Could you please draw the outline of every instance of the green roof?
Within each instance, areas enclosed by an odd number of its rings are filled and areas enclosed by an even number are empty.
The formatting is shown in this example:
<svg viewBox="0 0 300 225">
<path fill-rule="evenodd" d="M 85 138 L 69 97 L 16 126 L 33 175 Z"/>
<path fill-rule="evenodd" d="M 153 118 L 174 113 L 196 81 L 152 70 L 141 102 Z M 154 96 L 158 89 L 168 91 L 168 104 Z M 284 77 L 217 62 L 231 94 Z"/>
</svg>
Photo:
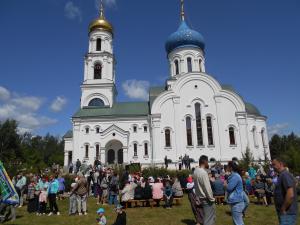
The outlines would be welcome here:
<svg viewBox="0 0 300 225">
<path fill-rule="evenodd" d="M 163 86 L 158 86 L 154 87 L 150 87 L 149 94 L 149 98 L 150 108 L 150 110 L 154 101 L 158 96 L 159 95 L 163 92 L 165 91 L 165 87 Z"/>
<path fill-rule="evenodd" d="M 65 138 L 72 138 L 73 136 L 73 132 L 74 131 L 71 130 L 67 131 L 67 133 L 62 137 Z"/>
<path fill-rule="evenodd" d="M 260 112 L 256 106 L 251 103 L 247 102 L 245 102 L 245 104 L 246 112 L 251 115 L 260 116 L 262 116 Z"/>
<path fill-rule="evenodd" d="M 257 107 L 253 104 L 248 102 L 245 102 L 241 95 L 235 90 L 233 86 L 227 84 L 223 84 L 221 85 L 222 89 L 223 89 L 234 93 L 241 97 L 241 98 L 244 102 L 245 103 L 245 107 L 247 114 L 252 115 L 258 116 L 262 116 L 260 112 Z"/>
<path fill-rule="evenodd" d="M 141 116 L 145 116 L 149 115 L 149 107 L 148 102 L 123 102 L 121 103 L 115 103 L 114 102 L 113 107 L 85 107 L 81 109 L 78 110 L 73 116 L 73 118 L 92 117 L 130 117 Z"/>
</svg>

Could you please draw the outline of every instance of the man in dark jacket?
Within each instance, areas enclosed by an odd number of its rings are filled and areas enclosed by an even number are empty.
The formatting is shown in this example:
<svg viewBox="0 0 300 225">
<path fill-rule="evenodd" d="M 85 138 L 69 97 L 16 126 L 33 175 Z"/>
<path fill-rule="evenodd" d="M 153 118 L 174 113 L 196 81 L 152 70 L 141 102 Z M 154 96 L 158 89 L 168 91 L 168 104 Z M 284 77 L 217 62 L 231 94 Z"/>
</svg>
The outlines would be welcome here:
<svg viewBox="0 0 300 225">
<path fill-rule="evenodd" d="M 117 215 L 117 217 L 115 223 L 112 225 L 126 225 L 126 212 L 124 211 L 122 206 L 120 205 L 118 205 L 116 209 Z"/>
</svg>

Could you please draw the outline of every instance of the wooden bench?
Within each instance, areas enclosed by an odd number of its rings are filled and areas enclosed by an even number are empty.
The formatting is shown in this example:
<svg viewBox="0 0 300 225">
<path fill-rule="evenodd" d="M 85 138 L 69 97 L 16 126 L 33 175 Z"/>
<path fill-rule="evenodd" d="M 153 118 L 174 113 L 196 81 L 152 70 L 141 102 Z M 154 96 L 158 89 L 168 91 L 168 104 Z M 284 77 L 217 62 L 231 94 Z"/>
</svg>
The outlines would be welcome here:
<svg viewBox="0 0 300 225">
<path fill-rule="evenodd" d="M 215 200 L 215 203 L 218 204 L 223 204 L 225 199 L 225 196 L 214 196 Z"/>
<path fill-rule="evenodd" d="M 147 202 L 151 208 L 153 208 L 154 202 L 154 200 L 153 199 L 143 200 L 137 200 L 131 199 L 133 200 L 129 200 L 125 202 L 125 209 L 128 208 L 129 205 L 133 206 L 131 207 L 135 207 L 142 206 L 143 207 L 147 205 Z"/>
<path fill-rule="evenodd" d="M 183 198 L 184 197 L 175 197 L 174 196 L 173 201 L 175 201 L 175 205 L 180 205 Z"/>
</svg>

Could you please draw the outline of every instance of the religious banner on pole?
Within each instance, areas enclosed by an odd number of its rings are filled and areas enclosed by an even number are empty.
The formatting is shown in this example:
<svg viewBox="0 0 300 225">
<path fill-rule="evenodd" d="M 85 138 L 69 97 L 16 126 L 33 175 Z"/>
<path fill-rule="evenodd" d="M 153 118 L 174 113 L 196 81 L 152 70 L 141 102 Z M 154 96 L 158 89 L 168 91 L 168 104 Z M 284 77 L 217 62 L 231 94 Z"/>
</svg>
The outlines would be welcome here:
<svg viewBox="0 0 300 225">
<path fill-rule="evenodd" d="M 6 171 L 1 161 L 0 162 L 0 193 L 1 195 L 0 202 L 4 202 L 4 203 L 12 205 L 16 205 L 19 204 L 19 197 L 16 190 L 15 190 L 14 186 L 11 181 L 11 180 Z"/>
</svg>

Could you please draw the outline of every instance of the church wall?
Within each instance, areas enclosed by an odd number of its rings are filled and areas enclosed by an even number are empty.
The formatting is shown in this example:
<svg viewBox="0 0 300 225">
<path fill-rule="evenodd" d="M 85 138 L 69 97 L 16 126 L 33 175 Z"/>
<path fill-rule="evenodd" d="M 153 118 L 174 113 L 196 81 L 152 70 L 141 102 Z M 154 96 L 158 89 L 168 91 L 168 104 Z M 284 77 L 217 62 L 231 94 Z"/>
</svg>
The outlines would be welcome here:
<svg viewBox="0 0 300 225">
<path fill-rule="evenodd" d="M 121 120 L 116 117 L 113 121 L 97 120 L 88 120 L 84 121 L 76 122 L 73 130 L 74 140 L 74 146 L 73 161 L 76 161 L 77 159 L 84 160 L 88 161 L 88 163 L 93 163 L 95 159 L 96 155 L 96 144 L 99 144 L 101 151 L 105 151 L 106 144 L 110 141 L 115 139 L 118 140 L 118 134 L 115 138 L 112 134 L 117 132 L 112 130 L 106 137 L 102 136 L 101 133 L 111 126 L 114 125 L 120 128 L 126 132 L 129 132 L 129 136 L 124 139 L 124 138 L 120 141 L 124 144 L 123 147 L 128 148 L 128 152 L 124 158 L 124 162 L 127 163 L 131 161 L 133 162 L 150 163 L 151 155 L 151 146 L 149 125 L 147 119 L 133 120 Z M 134 141 L 138 143 L 138 157 L 134 157 L 133 149 L 133 145 Z M 148 142 L 148 157 L 144 157 L 144 142 Z M 89 146 L 89 159 L 85 158 L 85 146 L 87 143 Z M 137 125 L 138 128 L 136 133 L 133 132 L 133 125 Z M 147 125 L 147 132 L 144 132 L 143 125 Z M 100 127 L 100 133 L 96 133 L 96 127 Z M 89 132 L 87 135 L 85 129 L 87 127 L 89 128 Z M 105 156 L 106 158 L 106 152 L 104 152 Z"/>
<path fill-rule="evenodd" d="M 253 155 L 255 160 L 260 160 L 258 159 L 264 160 L 265 156 L 265 151 L 268 156 L 269 160 L 270 158 L 270 152 L 268 144 L 267 128 L 265 120 L 251 116 L 247 118 L 248 126 L 248 133 L 249 147 Z M 264 142 L 266 143 L 263 143 L 262 130 L 266 131 L 265 132 L 264 135 Z M 254 126 L 256 129 L 253 135 L 253 130 Z"/>
</svg>

